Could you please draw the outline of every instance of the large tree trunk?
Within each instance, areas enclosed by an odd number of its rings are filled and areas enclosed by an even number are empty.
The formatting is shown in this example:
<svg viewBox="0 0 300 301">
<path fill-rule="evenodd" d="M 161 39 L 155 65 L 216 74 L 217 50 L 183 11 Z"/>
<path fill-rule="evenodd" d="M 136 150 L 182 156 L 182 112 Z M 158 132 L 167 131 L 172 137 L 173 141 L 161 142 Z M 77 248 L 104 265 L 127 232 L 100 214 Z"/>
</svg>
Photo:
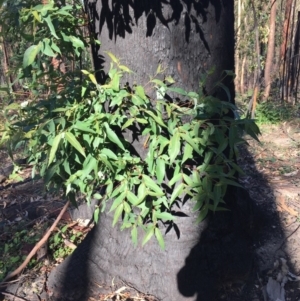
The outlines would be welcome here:
<svg viewBox="0 0 300 301">
<path fill-rule="evenodd" d="M 218 289 L 225 281 L 239 280 L 249 272 L 252 262 L 249 236 L 245 233 L 248 210 L 244 210 L 245 216 L 238 215 L 235 206 L 231 207 L 231 211 L 216 214 L 210 219 L 199 225 L 195 224 L 195 214 L 191 210 L 192 204 L 186 201 L 179 210 L 185 213 L 186 217 L 178 217 L 175 227 L 165 233 L 166 250 L 162 251 L 154 238 L 142 248 L 141 243 L 134 249 L 128 230 L 120 231 L 118 227 L 112 228 L 112 214 L 102 213 L 99 222 L 88 235 L 84 241 L 67 260 L 51 273 L 48 284 L 49 291 L 53 293 L 52 300 L 87 300 L 88 295 L 113 291 L 122 286 L 127 284 L 142 292 L 152 294 L 158 299 L 167 301 L 196 300 L 208 301 L 215 300 Z M 179 86 L 197 91 L 201 74 L 215 66 L 215 72 L 208 82 L 206 88 L 207 93 L 214 93 L 227 101 L 226 93 L 214 88 L 214 83 L 222 78 L 222 70 L 234 70 L 234 29 L 233 0 L 189 1 L 172 0 L 168 2 L 149 0 L 126 1 L 118 0 L 110 0 L 94 1 L 90 0 L 86 3 L 93 22 L 93 29 L 102 43 L 100 49 L 94 48 L 95 68 L 99 70 L 105 66 L 104 51 L 108 50 L 122 59 L 122 63 L 134 71 L 134 75 L 125 79 L 145 84 L 149 80 L 149 76 L 154 75 L 159 63 L 167 69 L 167 74 L 172 76 Z M 229 88 L 233 96 L 233 78 L 223 81 Z M 138 142 L 133 146 L 137 149 L 144 149 Z M 98 73 L 100 81 L 105 78 L 105 74 Z"/>
</svg>

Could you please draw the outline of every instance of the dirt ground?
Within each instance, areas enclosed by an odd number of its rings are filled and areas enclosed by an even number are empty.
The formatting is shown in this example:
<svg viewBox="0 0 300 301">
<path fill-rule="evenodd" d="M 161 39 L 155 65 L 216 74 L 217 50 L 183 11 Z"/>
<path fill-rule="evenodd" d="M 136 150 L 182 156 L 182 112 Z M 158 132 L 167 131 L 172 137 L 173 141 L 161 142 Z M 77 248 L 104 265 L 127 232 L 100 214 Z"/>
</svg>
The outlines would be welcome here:
<svg viewBox="0 0 300 301">
<path fill-rule="evenodd" d="M 247 149 L 241 149 L 240 163 L 246 174 L 240 178 L 240 182 L 247 190 L 257 206 L 267 213 L 268 219 L 271 223 L 263 220 L 255 222 L 260 223 L 260 230 L 254 241 L 255 260 L 251 274 L 245 279 L 232 283 L 226 283 L 220 290 L 218 300 L 233 301 L 300 301 L 300 143 L 300 126 L 292 123 L 285 123 L 279 125 L 261 126 L 262 135 L 259 143 L 249 138 Z M 7 178 L 8 169 L 2 168 L 0 177 L 0 244 L 5 242 L 6 236 L 1 233 L 4 225 L 11 225 L 22 220 L 32 226 L 37 223 L 49 222 L 56 216 L 63 205 L 59 199 L 44 193 L 41 182 L 30 182 L 16 185 Z M 47 288 L 45 283 L 47 274 L 56 263 L 49 261 L 49 256 L 40 260 L 42 264 L 31 270 L 26 270 L 17 281 L 12 282 L 5 296 L 9 300 L 12 295 L 19 296 L 14 300 L 44 300 Z M 110 300 L 114 297 L 119 296 L 119 300 L 138 300 L 138 299 L 127 299 L 125 292 L 121 290 L 111 296 L 100 300 Z M 27 179 L 30 175 L 30 166 L 23 165 L 22 177 Z M 8 162 L 5 154 L 2 150 L 2 167 Z M 64 223 L 71 223 L 70 216 L 64 216 Z M 139 295 L 139 300 L 144 299 Z"/>
</svg>

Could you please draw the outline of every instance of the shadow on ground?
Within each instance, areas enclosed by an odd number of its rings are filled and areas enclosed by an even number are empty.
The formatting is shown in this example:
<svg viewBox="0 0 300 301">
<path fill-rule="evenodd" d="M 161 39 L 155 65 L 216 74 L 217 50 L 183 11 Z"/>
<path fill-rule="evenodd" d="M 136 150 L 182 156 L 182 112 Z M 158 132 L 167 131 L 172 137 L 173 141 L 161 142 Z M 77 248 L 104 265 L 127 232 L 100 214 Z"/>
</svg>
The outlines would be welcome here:
<svg viewBox="0 0 300 301">
<path fill-rule="evenodd" d="M 111 223 L 104 220 L 90 233 L 85 241 L 64 264 L 64 268 L 52 273 L 49 278 L 49 287 L 52 287 L 53 300 L 88 300 L 88 296 L 93 295 L 112 293 L 122 286 L 132 287 L 144 293 L 150 293 L 162 300 L 225 301 L 251 301 L 266 300 L 266 289 L 275 290 L 280 286 L 282 292 L 269 292 L 273 296 L 269 300 L 276 301 L 276 294 L 282 294 L 284 290 L 278 275 L 285 276 L 279 265 L 274 269 L 274 262 L 280 258 L 290 259 L 288 253 L 285 249 L 285 233 L 281 226 L 281 221 L 277 211 L 273 210 L 275 205 L 271 189 L 265 179 L 255 168 L 251 154 L 243 148 L 241 160 L 251 174 L 247 179 L 255 182 L 259 187 L 253 194 L 265 202 L 258 202 L 250 197 L 249 193 L 243 189 L 232 190 L 228 195 L 227 201 L 230 211 L 218 212 L 212 215 L 199 227 L 189 221 L 190 218 L 179 218 L 184 221 L 180 228 L 182 235 L 180 239 L 166 241 L 167 249 L 164 253 L 152 243 L 142 248 L 133 248 L 129 234 L 125 231 L 111 230 Z M 278 280 L 277 284 L 266 285 L 270 276 Z M 293 299 L 297 291 L 287 291 L 286 295 Z M 293 271 L 290 260 L 287 266 Z M 187 240 L 183 233 L 188 233 Z"/>
</svg>

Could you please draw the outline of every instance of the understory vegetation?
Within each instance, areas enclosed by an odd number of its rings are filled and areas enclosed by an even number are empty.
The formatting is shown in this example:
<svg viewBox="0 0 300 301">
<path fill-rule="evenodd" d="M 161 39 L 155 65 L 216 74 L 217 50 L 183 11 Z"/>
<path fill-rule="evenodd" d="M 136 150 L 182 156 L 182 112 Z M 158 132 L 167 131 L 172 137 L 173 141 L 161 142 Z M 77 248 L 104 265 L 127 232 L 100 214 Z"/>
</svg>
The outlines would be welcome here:
<svg viewBox="0 0 300 301">
<path fill-rule="evenodd" d="M 97 43 L 89 33 L 83 30 L 86 21 L 80 4 L 59 6 L 52 1 L 48 3 L 29 7 L 23 4 L 18 12 L 13 12 L 19 20 L 6 30 L 12 35 L 16 33 L 26 50 L 19 52 L 19 59 L 15 64 L 19 81 L 28 95 L 19 102 L 15 94 L 4 111 L 6 121 L 1 141 L 11 152 L 22 143 L 26 146 L 28 161 L 32 166 L 32 177 L 42 176 L 47 189 L 56 192 L 63 191 L 64 197 L 75 203 L 79 191 L 89 203 L 92 198 L 100 200 L 94 215 L 96 223 L 102 210 L 114 211 L 113 226 L 121 219 L 121 229 L 130 228 L 133 243 L 137 244 L 137 228 L 141 227 L 145 233 L 142 244 L 155 236 L 162 249 L 165 245 L 159 223 L 172 223 L 175 219 L 174 206 L 180 206 L 183 194 L 194 203 L 194 211 L 198 211 L 198 222 L 202 221 L 210 211 L 225 210 L 224 199 L 228 185 L 238 185 L 236 175 L 243 172 L 235 161 L 238 151 L 238 145 L 244 143 L 243 135 L 244 131 L 256 139 L 259 131 L 253 120 L 247 118 L 235 119 L 236 108 L 226 87 L 220 82 L 215 83 L 216 89 L 224 89 L 228 98 L 221 100 L 203 93 L 208 75 L 204 75 L 198 91 L 187 91 L 177 87 L 173 79 L 159 66 L 147 85 L 157 94 L 153 100 L 145 93 L 145 87 L 137 84 L 131 85 L 122 85 L 122 76 L 132 71 L 111 53 L 105 53 L 111 64 L 106 83 L 101 85 L 97 82 L 94 72 L 88 68 L 83 69 L 82 59 L 90 44 Z M 133 148 L 129 139 L 131 132 L 143 143 L 142 154 Z M 224 71 L 224 77 L 234 75 L 229 71 Z M 9 86 L 6 92 L 13 94 Z"/>
</svg>

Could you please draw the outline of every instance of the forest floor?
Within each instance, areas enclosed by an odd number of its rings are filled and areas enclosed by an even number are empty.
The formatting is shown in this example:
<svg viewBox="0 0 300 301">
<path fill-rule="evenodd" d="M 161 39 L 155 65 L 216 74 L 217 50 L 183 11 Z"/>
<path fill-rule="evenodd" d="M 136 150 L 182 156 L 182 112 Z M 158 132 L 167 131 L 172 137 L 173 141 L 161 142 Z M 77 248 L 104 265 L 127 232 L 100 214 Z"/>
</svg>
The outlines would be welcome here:
<svg viewBox="0 0 300 301">
<path fill-rule="evenodd" d="M 249 139 L 247 149 L 241 151 L 240 162 L 246 174 L 239 179 L 257 206 L 268 214 L 272 224 L 261 221 L 260 232 L 254 240 L 255 261 L 253 265 L 253 270 L 248 278 L 225 284 L 220 289 L 217 301 L 300 301 L 300 124 L 288 122 L 277 125 L 262 125 L 261 130 L 260 143 Z M 18 266 L 51 224 L 63 206 L 58 196 L 44 193 L 42 181 L 16 182 L 17 176 L 10 180 L 8 174 L 12 171 L 6 151 L 2 150 L 0 154 L 1 165 L 0 172 L 0 282 L 8 271 L 12 270 Z M 46 283 L 47 275 L 53 267 L 59 263 L 75 246 L 84 236 L 89 229 L 86 226 L 86 221 L 72 221 L 69 215 L 65 214 L 60 224 L 57 228 L 43 251 L 35 256 L 28 269 L 25 269 L 18 279 L 11 281 L 5 292 L 5 300 L 12 300 L 12 295 L 17 296 L 14 300 L 44 300 L 47 288 Z M 131 297 L 122 288 L 108 296 L 99 297 L 98 301 L 107 300 L 150 300 L 139 295 L 138 299 Z M 24 164 L 16 175 L 20 175 L 24 179 L 29 179 L 31 174 L 31 167 Z"/>
</svg>

